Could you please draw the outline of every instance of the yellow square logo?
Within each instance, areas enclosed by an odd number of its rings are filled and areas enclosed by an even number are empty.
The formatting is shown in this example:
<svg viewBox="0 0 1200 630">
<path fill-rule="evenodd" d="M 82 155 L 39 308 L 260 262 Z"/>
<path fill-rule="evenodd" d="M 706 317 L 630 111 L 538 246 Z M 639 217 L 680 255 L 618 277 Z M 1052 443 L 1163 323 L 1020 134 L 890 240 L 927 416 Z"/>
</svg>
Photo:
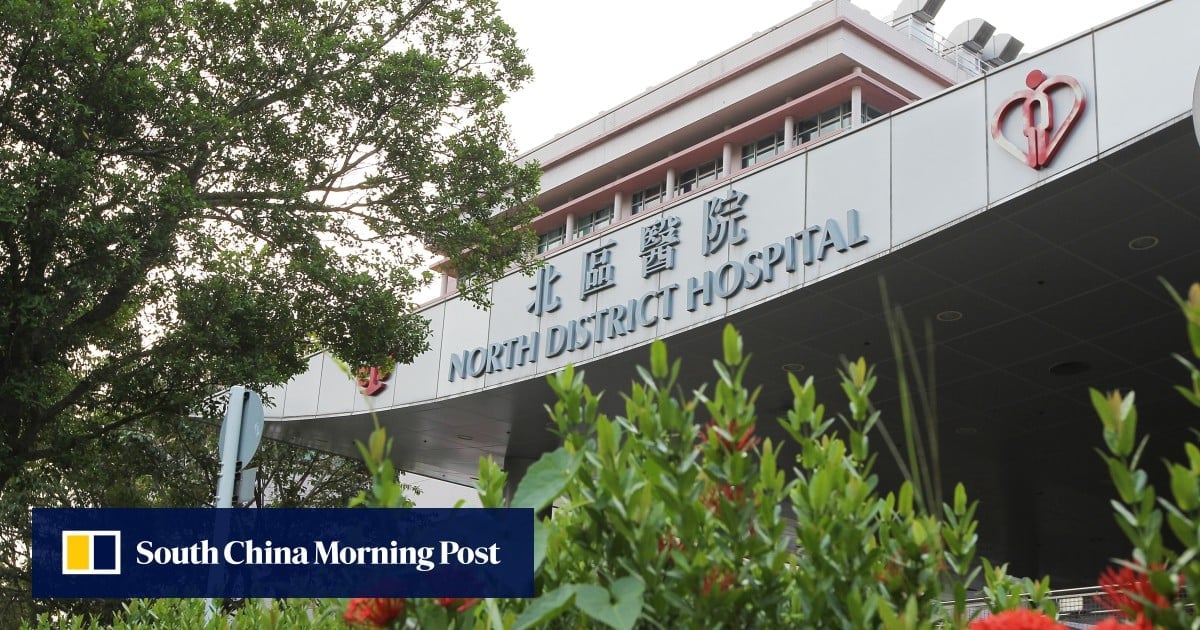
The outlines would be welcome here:
<svg viewBox="0 0 1200 630">
<path fill-rule="evenodd" d="M 120 532 L 112 530 L 102 531 L 77 531 L 62 531 L 62 575 L 111 575 L 120 574 Z"/>
</svg>

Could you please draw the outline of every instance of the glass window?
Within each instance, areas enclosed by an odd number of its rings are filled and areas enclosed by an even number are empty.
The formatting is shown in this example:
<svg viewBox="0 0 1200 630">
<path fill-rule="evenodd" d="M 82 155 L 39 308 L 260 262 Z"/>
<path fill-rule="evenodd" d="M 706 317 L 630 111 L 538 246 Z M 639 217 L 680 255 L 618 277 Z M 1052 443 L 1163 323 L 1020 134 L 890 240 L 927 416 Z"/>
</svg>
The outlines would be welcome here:
<svg viewBox="0 0 1200 630">
<path fill-rule="evenodd" d="M 884 112 L 865 103 L 862 106 L 862 115 L 863 119 L 862 122 L 866 122 L 883 116 Z"/>
<path fill-rule="evenodd" d="M 797 145 L 803 144 L 816 139 L 818 136 L 818 129 L 817 118 L 799 121 L 796 125 L 794 143 Z"/>
<path fill-rule="evenodd" d="M 577 218 L 574 231 L 573 238 L 579 238 L 587 235 L 612 223 L 614 217 L 613 206 L 609 206 Z"/>
<path fill-rule="evenodd" d="M 723 160 L 719 158 L 683 172 L 679 177 L 675 187 L 675 193 L 680 194 L 689 192 L 707 185 L 717 180 L 723 169 Z"/>
<path fill-rule="evenodd" d="M 784 135 L 782 131 L 778 131 L 755 142 L 742 146 L 742 169 L 770 158 L 782 152 L 784 145 Z"/>
<path fill-rule="evenodd" d="M 840 130 L 850 128 L 852 114 L 851 103 L 847 101 L 838 106 L 830 108 L 813 117 L 797 121 L 793 139 L 795 144 L 800 145 Z M 868 121 L 868 111 L 879 112 L 864 105 L 863 118 Z"/>
<path fill-rule="evenodd" d="M 543 253 L 555 248 L 563 244 L 565 240 L 565 226 L 559 226 L 539 236 L 538 249 L 538 253 Z"/>
<path fill-rule="evenodd" d="M 665 185 L 662 183 L 658 183 L 643 190 L 633 194 L 631 205 L 631 214 L 637 214 L 642 211 L 659 204 L 665 199 Z"/>
</svg>

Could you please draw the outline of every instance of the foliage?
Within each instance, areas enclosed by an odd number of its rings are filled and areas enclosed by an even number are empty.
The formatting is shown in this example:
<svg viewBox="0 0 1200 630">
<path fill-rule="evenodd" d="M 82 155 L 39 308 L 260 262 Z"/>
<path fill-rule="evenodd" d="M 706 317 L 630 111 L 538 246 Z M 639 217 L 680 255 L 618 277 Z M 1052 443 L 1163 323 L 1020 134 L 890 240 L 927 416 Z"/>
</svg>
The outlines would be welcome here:
<svg viewBox="0 0 1200 630">
<path fill-rule="evenodd" d="M 976 536 L 975 507 L 960 484 L 938 518 L 924 508 L 911 479 L 883 497 L 877 492 L 869 434 L 881 420 L 868 401 L 875 375 L 862 359 L 847 364 L 841 375 L 847 411 L 827 417 L 811 382 L 790 378 L 794 405 L 781 422 L 797 453 L 790 479 L 779 464 L 780 447 L 756 436 L 755 393 L 742 384 L 747 362 L 739 335 L 726 327 L 722 361 L 714 361 L 717 385 L 684 398 L 675 391 L 680 364 L 670 362 L 662 342 L 652 344 L 650 369 L 639 368 L 640 381 L 625 398 L 625 415 L 611 418 L 599 412 L 599 398 L 571 366 L 548 378 L 558 400 L 549 411 L 564 445 L 532 465 L 512 496 L 511 505 L 536 509 L 534 567 L 538 597 L 530 600 L 357 600 L 316 604 L 317 610 L 339 609 L 345 621 L 397 627 L 459 628 L 598 627 L 833 627 L 1018 629 L 1058 627 L 1047 580 L 1016 579 L 982 559 L 982 571 L 973 568 Z M 1109 453 L 1105 454 L 1120 500 L 1112 502 L 1118 521 L 1133 544 L 1132 557 L 1101 577 L 1105 603 L 1117 613 L 1098 628 L 1193 628 L 1200 585 L 1200 446 L 1186 443 L 1187 464 L 1167 462 L 1172 497 L 1158 497 L 1138 461 L 1146 440 L 1138 444 L 1133 395 L 1092 393 Z M 360 449 L 374 480 L 352 503 L 389 509 L 406 505 L 390 464 L 391 440 L 378 427 Z M 506 475 L 490 458 L 480 462 L 478 489 L 484 507 L 505 506 Z M 973 620 L 966 615 L 960 585 L 982 574 L 990 616 Z M 1200 359 L 1200 283 L 1178 300 L 1185 314 L 1194 357 Z M 1200 369 L 1182 356 L 1193 386 L 1179 391 L 1200 407 Z M 787 504 L 794 514 L 794 548 L 783 513 Z M 1181 546 L 1177 550 L 1163 538 L 1164 522 Z"/>
<path fill-rule="evenodd" d="M 94 449 L 83 450 L 70 456 L 56 457 L 19 475 L 0 499 L 0 537 L 23 543 L 0 547 L 0 627 L 13 627 L 41 612 L 99 615 L 103 619 L 120 608 L 121 602 L 110 600 L 31 600 L 30 571 L 27 552 L 32 530 L 27 506 L 76 507 L 88 505 L 118 507 L 196 507 L 213 505 L 218 468 L 217 426 L 185 419 L 153 420 L 140 424 L 137 430 L 123 428 L 97 439 Z M 255 507 L 344 507 L 346 498 L 369 486 L 372 476 L 357 461 L 268 439 L 263 441 L 251 464 L 259 468 L 255 496 L 247 499 Z M 420 490 L 396 479 L 397 491 L 409 496 Z"/>
<path fill-rule="evenodd" d="M 532 235 L 523 229 L 537 185 L 537 165 L 514 165 L 507 127 L 498 109 L 506 94 L 530 76 L 511 29 L 499 18 L 493 0 L 244 0 L 118 0 L 99 2 L 0 0 L 0 329 L 0 493 L 28 465 L 95 448 L 96 438 L 148 418 L 180 415 L 232 382 L 259 388 L 303 371 L 307 354 L 317 345 L 358 366 L 407 361 L 426 348 L 427 322 L 412 313 L 412 294 L 431 278 L 424 270 L 428 250 L 448 257 L 448 265 L 476 279 L 459 287 L 466 296 L 481 300 L 488 282 L 516 264 L 529 267 Z"/>
<path fill-rule="evenodd" d="M 309 628 L 313 630 L 340 630 L 346 627 L 342 617 L 342 605 L 336 600 L 250 600 L 226 614 L 215 615 L 206 622 L 204 599 L 159 599 L 155 600 L 133 600 L 121 606 L 120 613 L 109 623 L 95 617 L 76 616 L 62 624 L 55 623 L 47 616 L 40 617 L 35 625 L 25 626 L 39 629 L 95 627 L 102 624 L 113 630 L 173 630 L 183 628 L 202 630 L 221 630 L 241 628 L 270 629 Z"/>
<path fill-rule="evenodd" d="M 592 623 L 614 628 L 649 627 L 929 627 L 943 621 L 961 625 L 966 619 L 941 603 L 945 578 L 966 574 L 975 549 L 973 506 L 960 486 L 942 519 L 919 508 L 909 482 L 896 493 L 879 494 L 868 434 L 879 419 L 868 400 L 876 378 L 863 359 L 845 366 L 841 387 L 849 402 L 846 412 L 827 416 L 812 383 L 791 378 L 794 406 L 780 422 L 797 448 L 795 464 L 779 461 L 781 446 L 755 437 L 757 394 L 742 383 L 747 365 L 740 336 L 727 326 L 714 389 L 683 397 L 675 391 L 680 364 L 670 362 L 662 342 L 652 344 L 650 366 L 625 398 L 625 415 L 611 418 L 599 412 L 599 398 L 571 366 L 548 379 L 558 398 L 550 412 L 563 445 L 530 468 L 514 495 L 512 505 L 544 511 L 535 528 L 536 600 L 497 602 L 501 625 L 571 627 Z M 480 495 L 484 506 L 502 505 L 505 474 L 487 460 L 480 467 Z M 794 520 L 794 547 L 784 509 L 790 504 Z"/>
<path fill-rule="evenodd" d="M 1130 557 L 1116 560 L 1119 569 L 1107 571 L 1100 579 L 1106 593 L 1104 602 L 1123 617 L 1140 627 L 1191 628 L 1200 624 L 1196 606 L 1200 603 L 1200 478 L 1200 443 L 1192 441 L 1183 444 L 1185 461 L 1164 461 L 1170 485 L 1169 495 L 1159 496 L 1140 460 L 1149 437 L 1137 438 L 1138 416 L 1134 393 L 1110 392 L 1106 394 L 1093 389 L 1090 393 L 1093 405 L 1102 423 L 1106 452 L 1099 453 L 1107 465 L 1118 496 L 1112 503 L 1117 523 L 1132 545 Z M 1184 314 L 1192 359 L 1175 355 L 1188 372 L 1188 387 L 1177 387 L 1178 392 L 1194 405 L 1200 408 L 1200 369 L 1192 361 L 1200 358 L 1200 284 L 1192 284 L 1186 299 L 1167 286 Z M 1164 537 L 1164 524 L 1174 538 L 1174 542 Z"/>
</svg>

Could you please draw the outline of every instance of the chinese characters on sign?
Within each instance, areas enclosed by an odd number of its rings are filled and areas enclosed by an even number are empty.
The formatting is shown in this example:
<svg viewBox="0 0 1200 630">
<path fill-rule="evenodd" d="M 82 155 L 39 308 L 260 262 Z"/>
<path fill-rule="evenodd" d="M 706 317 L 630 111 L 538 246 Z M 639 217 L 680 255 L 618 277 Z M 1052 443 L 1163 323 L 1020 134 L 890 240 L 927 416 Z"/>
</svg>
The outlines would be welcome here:
<svg viewBox="0 0 1200 630">
<path fill-rule="evenodd" d="M 583 273 L 581 282 L 580 299 L 585 299 L 588 295 L 616 285 L 615 275 L 616 271 L 611 259 L 611 248 L 616 245 L 615 241 L 599 246 L 591 250 L 584 252 L 583 263 Z"/>
<path fill-rule="evenodd" d="M 727 241 L 734 246 L 743 242 L 749 237 L 747 231 L 740 225 L 740 221 L 745 218 L 744 204 L 748 195 L 729 189 L 724 197 L 718 196 L 706 201 L 704 205 L 704 217 L 702 253 L 706 257 L 722 248 Z"/>
<path fill-rule="evenodd" d="M 681 220 L 676 216 L 662 216 L 656 221 L 647 226 L 641 228 L 641 243 L 640 256 L 642 263 L 642 277 L 647 278 L 653 274 L 661 271 L 674 269 L 675 263 L 675 246 L 680 243 L 679 230 Z"/>
<path fill-rule="evenodd" d="M 705 270 L 692 270 L 690 276 L 658 281 L 640 295 L 613 301 L 588 312 L 559 315 L 555 322 L 545 322 L 529 332 L 449 354 L 449 382 L 513 369 L 603 344 L 648 329 L 657 331 L 660 321 L 670 321 L 682 310 L 696 312 L 761 286 L 783 280 L 809 266 L 824 262 L 833 253 L 845 253 L 868 242 L 858 210 L 850 209 L 842 216 L 773 236 L 771 241 L 760 247 L 731 250 L 725 262 Z M 748 241 L 749 234 L 742 222 L 748 219 L 745 206 L 748 195 L 731 190 L 703 203 L 702 253 L 706 256 L 730 245 L 735 246 Z M 646 222 L 640 229 L 639 254 L 643 279 L 666 270 L 674 270 L 682 223 L 679 216 L 663 215 Z M 618 261 L 612 257 L 616 241 L 609 239 L 581 252 L 580 299 L 616 286 Z M 554 294 L 554 283 L 563 275 L 550 263 L 538 271 L 533 286 L 534 298 L 526 309 L 537 316 L 558 311 L 563 300 Z"/>
<path fill-rule="evenodd" d="M 552 313 L 561 307 L 561 298 L 553 295 L 553 284 L 562 276 L 555 268 L 553 264 L 547 264 L 545 267 L 538 269 L 535 275 L 535 284 L 530 287 L 535 293 L 534 300 L 527 307 L 527 311 L 540 317 L 545 313 Z"/>
</svg>

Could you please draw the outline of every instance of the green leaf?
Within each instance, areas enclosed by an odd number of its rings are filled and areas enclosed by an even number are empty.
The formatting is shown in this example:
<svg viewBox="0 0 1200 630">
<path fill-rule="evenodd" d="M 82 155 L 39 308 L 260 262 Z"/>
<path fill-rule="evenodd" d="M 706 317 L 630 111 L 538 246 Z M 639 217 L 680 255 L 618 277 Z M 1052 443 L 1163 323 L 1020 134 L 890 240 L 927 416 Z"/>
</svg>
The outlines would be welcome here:
<svg viewBox="0 0 1200 630">
<path fill-rule="evenodd" d="M 658 379 L 664 379 L 668 374 L 668 358 L 666 346 L 661 340 L 655 339 L 650 348 L 651 364 L 651 372 L 654 377 Z"/>
<path fill-rule="evenodd" d="M 1109 468 L 1110 476 L 1119 495 L 1122 501 L 1126 503 L 1133 503 L 1136 499 L 1134 483 L 1129 471 L 1125 465 L 1120 459 L 1113 457 L 1103 456 Z"/>
<path fill-rule="evenodd" d="M 576 590 L 575 607 L 593 619 L 617 630 L 629 630 L 634 626 L 640 616 L 643 602 L 644 583 L 639 577 L 629 576 L 616 580 L 609 591 L 596 585 L 579 585 Z"/>
<path fill-rule="evenodd" d="M 559 616 L 570 604 L 576 593 L 576 586 L 568 583 L 533 600 L 530 605 L 519 615 L 511 630 L 521 630 L 546 623 Z"/>
<path fill-rule="evenodd" d="M 1173 596 L 1176 592 L 1178 588 L 1171 576 L 1167 572 L 1160 570 L 1154 570 L 1149 572 L 1149 580 L 1151 584 L 1157 592 L 1164 595 Z"/>
<path fill-rule="evenodd" d="M 539 519 L 534 519 L 534 547 L 533 570 L 535 574 L 545 559 L 550 531 L 550 526 L 545 524 Z"/>
<path fill-rule="evenodd" d="M 1192 470 L 1177 464 L 1169 465 L 1172 492 L 1176 502 L 1182 510 L 1189 511 L 1200 506 L 1200 479 Z"/>
<path fill-rule="evenodd" d="M 723 333 L 723 344 L 724 362 L 729 365 L 737 365 L 741 364 L 743 356 L 743 340 L 731 323 L 727 324 Z"/>
<path fill-rule="evenodd" d="M 913 496 L 912 484 L 906 481 L 901 485 L 897 507 L 897 512 L 904 517 L 908 517 L 912 514 Z"/>
<path fill-rule="evenodd" d="M 579 467 L 582 460 L 580 456 L 569 453 L 562 447 L 544 455 L 528 469 L 525 476 L 520 482 L 511 502 L 511 507 L 526 507 L 541 510 L 552 503 L 563 491 Z"/>
<path fill-rule="evenodd" d="M 918 545 L 923 545 L 927 537 L 927 532 L 920 520 L 913 520 L 911 527 L 911 532 L 913 537 L 913 541 Z"/>
</svg>

